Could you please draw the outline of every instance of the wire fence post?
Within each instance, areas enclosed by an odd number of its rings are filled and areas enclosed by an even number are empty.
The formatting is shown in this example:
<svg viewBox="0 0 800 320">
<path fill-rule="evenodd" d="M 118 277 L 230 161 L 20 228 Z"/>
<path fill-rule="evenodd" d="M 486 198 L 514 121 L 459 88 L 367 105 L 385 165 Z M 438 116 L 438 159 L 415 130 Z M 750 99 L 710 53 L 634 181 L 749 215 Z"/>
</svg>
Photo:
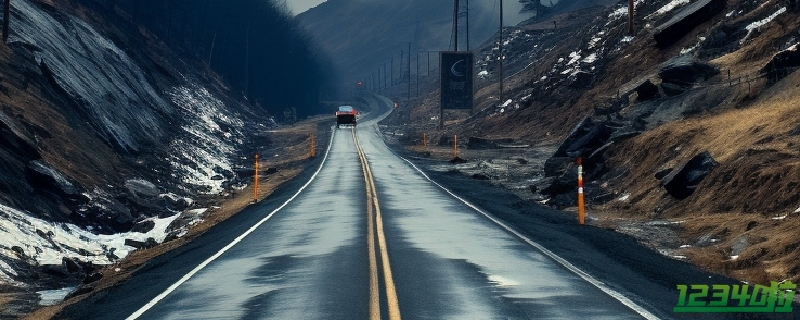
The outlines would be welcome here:
<svg viewBox="0 0 800 320">
<path fill-rule="evenodd" d="M 746 75 L 746 81 L 748 85 L 748 96 L 752 95 L 751 94 L 751 86 L 749 78 L 749 75 Z"/>
<path fill-rule="evenodd" d="M 729 68 L 727 71 L 727 72 L 729 84 L 730 87 L 732 87 L 731 72 Z"/>
</svg>

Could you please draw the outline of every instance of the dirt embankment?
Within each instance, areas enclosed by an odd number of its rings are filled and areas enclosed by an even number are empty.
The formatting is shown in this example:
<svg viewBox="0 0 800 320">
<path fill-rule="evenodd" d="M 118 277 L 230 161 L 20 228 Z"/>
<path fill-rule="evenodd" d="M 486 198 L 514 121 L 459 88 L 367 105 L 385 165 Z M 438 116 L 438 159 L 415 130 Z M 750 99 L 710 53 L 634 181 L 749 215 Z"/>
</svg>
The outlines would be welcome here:
<svg viewBox="0 0 800 320">
<path fill-rule="evenodd" d="M 800 25 L 800 17 L 797 12 L 787 11 L 750 37 L 740 48 L 709 61 L 722 71 L 718 79 L 708 82 L 722 84 L 694 90 L 697 100 L 687 99 L 682 103 L 696 109 L 684 119 L 660 125 L 609 150 L 609 165 L 618 174 L 598 182 L 608 187 L 621 198 L 597 208 L 620 216 L 638 219 L 668 219 L 679 222 L 672 227 L 678 231 L 680 246 L 671 248 L 674 256 L 686 258 L 702 267 L 746 281 L 761 283 L 789 279 L 795 282 L 800 280 L 800 239 L 795 235 L 800 222 L 800 195 L 796 192 L 800 181 L 800 135 L 797 130 L 800 116 L 800 72 L 789 70 L 786 78 L 774 78 L 760 71 L 786 43 L 791 44 Z M 677 199 L 669 194 L 655 174 L 669 168 L 680 168 L 691 158 L 705 150 L 718 163 L 686 199 Z M 695 39 L 722 25 L 741 23 L 771 14 L 776 8 L 764 6 L 742 17 L 725 22 L 714 21 L 715 25 L 693 32 Z M 735 8 L 741 3 L 731 2 L 728 7 Z"/>
<path fill-rule="evenodd" d="M 683 241 L 690 246 L 682 250 L 689 259 L 709 269 L 730 274 L 740 279 L 761 283 L 771 280 L 800 280 L 800 238 L 796 237 L 796 230 L 800 223 L 800 215 L 796 210 L 800 205 L 800 194 L 796 193 L 800 181 L 800 153 L 798 149 L 800 138 L 795 131 L 800 120 L 800 74 L 796 72 L 774 86 L 763 91 L 749 107 L 664 125 L 620 145 L 612 152 L 613 165 L 628 173 L 618 178 L 607 181 L 621 194 L 628 195 L 629 200 L 612 202 L 601 208 L 637 217 L 684 219 L 681 225 Z M 662 169 L 684 163 L 700 151 L 708 151 L 719 164 L 697 187 L 694 193 L 686 199 L 676 200 L 667 193 L 653 174 Z M 703 238 L 715 239 L 714 243 L 704 243 Z"/>
<path fill-rule="evenodd" d="M 102 280 L 78 288 L 78 291 L 83 291 L 88 293 L 70 298 L 63 303 L 53 306 L 42 307 L 23 317 L 27 319 L 51 319 L 65 306 L 75 303 L 92 294 L 99 294 L 103 290 L 126 280 L 149 260 L 192 241 L 217 224 L 233 216 L 244 208 L 252 204 L 256 195 L 252 182 L 247 188 L 230 193 L 223 198 L 208 199 L 210 203 L 216 203 L 201 221 L 191 226 L 186 235 L 148 249 L 137 250 L 114 265 L 109 265 L 99 271 L 103 274 Z M 293 178 L 303 171 L 309 169 L 311 164 L 311 137 L 313 133 L 317 157 L 326 151 L 333 121 L 330 117 L 316 117 L 290 126 L 282 127 L 268 133 L 272 144 L 272 149 L 260 151 L 261 155 L 259 174 L 259 187 L 257 195 L 259 201 L 270 196 L 277 187 Z M 11 295 L 9 296 L 0 296 L 0 307 L 8 303 L 26 303 Z"/>
</svg>

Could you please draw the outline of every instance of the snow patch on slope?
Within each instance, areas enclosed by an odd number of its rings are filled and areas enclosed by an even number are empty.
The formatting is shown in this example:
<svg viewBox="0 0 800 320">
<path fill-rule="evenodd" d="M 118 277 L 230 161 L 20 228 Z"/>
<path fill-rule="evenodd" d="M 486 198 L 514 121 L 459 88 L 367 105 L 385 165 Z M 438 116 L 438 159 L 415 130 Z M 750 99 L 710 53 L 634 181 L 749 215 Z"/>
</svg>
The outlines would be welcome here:
<svg viewBox="0 0 800 320">
<path fill-rule="evenodd" d="M 610 13 L 608 17 L 610 21 L 609 22 L 609 23 L 613 21 L 617 20 L 628 15 L 629 9 L 626 1 L 624 5 L 614 10 Z M 634 9 L 638 6 L 642 4 L 643 4 L 644 0 L 635 0 L 634 3 Z"/>
<path fill-rule="evenodd" d="M 782 7 L 782 8 L 778 10 L 774 13 L 767 17 L 761 20 L 750 23 L 745 28 L 748 32 L 746 36 L 739 42 L 743 45 L 750 36 L 754 30 L 756 30 L 772 21 L 778 16 L 787 11 L 786 7 Z"/>
<path fill-rule="evenodd" d="M 240 119 L 230 116 L 223 102 L 216 98 L 205 88 L 195 85 L 189 85 L 176 88 L 168 93 L 173 102 L 181 108 L 186 120 L 182 129 L 187 133 L 186 137 L 176 139 L 171 142 L 171 149 L 175 151 L 169 158 L 172 168 L 172 174 L 183 182 L 200 188 L 200 193 L 209 194 L 217 194 L 223 191 L 223 184 L 226 180 L 224 173 L 230 173 L 234 170 L 230 158 L 235 154 L 237 145 L 242 145 L 241 128 L 245 125 Z"/>
<path fill-rule="evenodd" d="M 654 12 L 655 15 L 662 15 L 667 13 L 682 5 L 686 4 L 690 2 L 690 0 L 673 0 Z"/>
<path fill-rule="evenodd" d="M 761 20 L 753 22 L 746 26 L 745 29 L 749 31 L 760 27 L 764 25 L 765 25 L 773 20 L 778 16 L 783 13 L 787 11 L 786 7 L 783 7 L 771 15 Z"/>
<path fill-rule="evenodd" d="M 71 224 L 50 222 L 36 218 L 30 214 L 4 205 L 0 205 L 0 256 L 10 259 L 20 259 L 11 248 L 18 247 L 22 249 L 25 255 L 40 265 L 60 265 L 63 258 L 71 258 L 100 265 L 113 263 L 116 259 L 125 257 L 136 248 L 125 245 L 125 240 L 129 239 L 142 242 L 146 242 L 149 237 L 160 243 L 165 240 L 168 226 L 180 215 L 176 215 L 162 219 L 154 218 L 146 219 L 154 222 L 155 226 L 152 230 L 146 233 L 130 232 L 111 235 L 96 235 Z M 17 275 L 9 264 L 0 261 L 0 281 L 11 278 L 2 274 Z"/>
</svg>

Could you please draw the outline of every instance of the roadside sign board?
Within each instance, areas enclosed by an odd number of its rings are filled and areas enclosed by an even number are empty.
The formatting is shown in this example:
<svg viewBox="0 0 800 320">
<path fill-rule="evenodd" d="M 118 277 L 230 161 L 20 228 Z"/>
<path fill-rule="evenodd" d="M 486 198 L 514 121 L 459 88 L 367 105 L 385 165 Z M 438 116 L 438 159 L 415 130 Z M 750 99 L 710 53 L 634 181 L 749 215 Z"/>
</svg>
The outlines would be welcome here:
<svg viewBox="0 0 800 320">
<path fill-rule="evenodd" d="M 444 51 L 440 53 L 441 96 L 441 109 L 473 109 L 473 73 L 474 58 L 473 53 L 469 52 L 455 51 Z"/>
</svg>

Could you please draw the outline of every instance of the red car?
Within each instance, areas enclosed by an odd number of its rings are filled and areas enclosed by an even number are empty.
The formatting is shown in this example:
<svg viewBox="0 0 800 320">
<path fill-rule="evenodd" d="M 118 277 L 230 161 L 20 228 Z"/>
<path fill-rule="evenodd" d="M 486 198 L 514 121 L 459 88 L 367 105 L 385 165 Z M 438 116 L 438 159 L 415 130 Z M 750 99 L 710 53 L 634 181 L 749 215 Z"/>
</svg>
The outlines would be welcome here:
<svg viewBox="0 0 800 320">
<path fill-rule="evenodd" d="M 355 126 L 357 122 L 357 111 L 351 106 L 340 106 L 336 113 L 337 123 L 337 128 L 341 127 L 341 125 L 346 124 L 350 124 Z"/>
</svg>

